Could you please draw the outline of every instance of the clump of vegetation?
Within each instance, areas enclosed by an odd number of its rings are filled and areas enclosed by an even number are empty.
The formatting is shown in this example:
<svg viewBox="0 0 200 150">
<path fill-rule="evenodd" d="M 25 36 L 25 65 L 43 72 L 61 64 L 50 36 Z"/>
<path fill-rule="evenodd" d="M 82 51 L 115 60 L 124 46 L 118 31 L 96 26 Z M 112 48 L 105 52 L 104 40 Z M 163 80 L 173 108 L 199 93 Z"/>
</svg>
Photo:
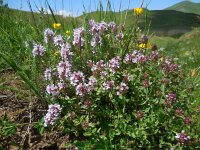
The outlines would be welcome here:
<svg viewBox="0 0 200 150">
<path fill-rule="evenodd" d="M 123 23 L 118 25 L 113 21 L 108 22 L 104 21 L 96 22 L 85 15 L 84 22 L 81 26 L 69 29 L 64 28 L 62 24 L 57 21 L 52 13 L 55 22 L 52 27 L 49 27 L 44 30 L 43 36 L 36 34 L 23 43 L 26 50 L 26 54 L 24 58 L 28 64 L 26 68 L 20 68 L 18 64 L 5 53 L 0 53 L 0 56 L 17 72 L 39 99 L 41 105 L 46 106 L 46 114 L 41 119 L 35 127 L 39 130 L 41 135 L 44 130 L 48 132 L 55 131 L 59 131 L 67 137 L 64 147 L 68 149 L 155 149 L 198 148 L 199 141 L 197 111 L 192 108 L 195 101 L 193 93 L 193 87 L 188 75 L 184 71 L 179 61 L 168 56 L 155 45 L 151 45 L 147 36 L 142 34 L 142 31 L 138 27 L 138 23 L 143 10 L 142 8 L 136 8 L 134 11 L 135 22 L 132 28 L 125 28 Z M 14 133 L 15 126 L 12 124 L 12 134 Z"/>
<path fill-rule="evenodd" d="M 113 22 L 108 23 L 104 22 L 96 22 L 93 20 L 86 20 L 85 25 L 74 29 L 71 35 L 64 35 L 59 32 L 61 25 L 54 24 L 55 31 L 48 28 L 44 33 L 44 42 L 39 41 L 35 43 L 32 53 L 38 67 L 44 73 L 44 77 L 46 84 L 46 99 L 49 105 L 48 111 L 44 118 L 44 127 L 49 129 L 55 125 L 61 130 L 69 136 L 69 142 L 65 144 L 69 148 L 73 147 L 95 149 L 106 149 L 149 148 L 173 148 L 186 146 L 190 147 L 194 146 L 189 141 L 196 141 L 195 128 L 195 121 L 192 117 L 194 113 L 190 108 L 193 100 L 192 93 L 185 79 L 184 73 L 180 66 L 175 63 L 173 59 L 165 57 L 161 52 L 157 51 L 156 45 L 148 47 L 148 37 L 144 36 L 138 38 L 139 33 L 136 26 L 130 31 L 126 31 L 122 25 L 117 25 Z M 140 15 L 137 10 L 136 17 Z"/>
</svg>

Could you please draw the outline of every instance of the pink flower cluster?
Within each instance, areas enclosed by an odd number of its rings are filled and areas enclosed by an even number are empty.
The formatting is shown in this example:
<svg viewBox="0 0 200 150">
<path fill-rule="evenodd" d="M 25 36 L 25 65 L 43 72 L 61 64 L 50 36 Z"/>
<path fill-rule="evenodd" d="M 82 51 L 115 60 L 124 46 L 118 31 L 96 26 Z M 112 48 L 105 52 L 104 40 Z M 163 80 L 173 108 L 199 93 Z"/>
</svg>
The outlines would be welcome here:
<svg viewBox="0 0 200 150">
<path fill-rule="evenodd" d="M 98 61 L 95 65 L 93 63 L 91 70 L 91 71 L 96 72 L 100 72 L 104 69 L 105 65 L 103 60 Z"/>
<path fill-rule="evenodd" d="M 136 50 L 131 53 L 126 54 L 124 60 L 123 59 L 124 63 L 128 64 L 139 63 L 145 63 L 148 59 L 149 58 L 140 52 Z"/>
<path fill-rule="evenodd" d="M 170 93 L 166 95 L 166 99 L 169 101 L 175 101 L 176 99 L 176 94 L 175 94 L 171 92 L 172 93 Z"/>
<path fill-rule="evenodd" d="M 92 91 L 93 91 L 95 87 L 97 84 L 97 79 L 95 77 L 91 76 L 90 76 L 88 80 L 89 80 L 88 83 L 85 83 L 84 80 L 85 80 L 84 76 L 81 77 L 80 75 L 78 79 L 77 77 L 77 81 L 79 81 L 74 83 L 78 83 L 76 87 L 76 94 L 82 97 L 86 96 L 88 94 Z"/>
<path fill-rule="evenodd" d="M 112 74 L 115 74 L 120 67 L 120 57 L 118 56 L 116 57 L 115 57 L 108 61 L 107 65 L 109 69 Z"/>
<path fill-rule="evenodd" d="M 45 71 L 44 76 L 45 76 L 45 80 L 52 80 L 52 69 L 51 68 L 47 68 Z"/>
<path fill-rule="evenodd" d="M 101 35 L 106 31 L 108 27 L 107 23 L 106 23 L 103 21 L 99 23 L 98 23 L 93 20 L 89 20 L 89 25 L 90 27 L 89 32 L 92 36 L 91 45 L 92 47 L 96 47 L 97 45 L 101 45 L 102 43 L 102 39 Z"/>
<path fill-rule="evenodd" d="M 64 43 L 63 37 L 60 35 L 58 35 L 54 37 L 54 42 L 55 46 L 60 46 L 61 47 Z"/>
<path fill-rule="evenodd" d="M 72 57 L 70 56 L 73 56 L 73 52 L 71 52 L 71 45 L 68 43 L 64 44 L 63 44 L 61 48 L 61 51 L 60 51 L 62 59 L 64 60 L 68 60 Z"/>
<path fill-rule="evenodd" d="M 111 90 L 114 86 L 114 81 L 107 81 L 103 83 L 103 89 L 106 91 Z"/>
<path fill-rule="evenodd" d="M 44 127 L 46 127 L 50 125 L 53 125 L 57 119 L 61 111 L 61 108 L 59 104 L 52 104 L 54 105 L 49 105 L 47 114 L 45 115 L 44 120 Z"/>
<path fill-rule="evenodd" d="M 55 33 L 50 29 L 49 28 L 45 29 L 44 34 L 44 39 L 45 43 L 53 43 L 54 39 L 54 38 Z"/>
<path fill-rule="evenodd" d="M 57 68 L 58 74 L 60 79 L 62 80 L 67 79 L 65 80 L 69 80 L 71 75 L 71 64 L 67 61 L 62 61 L 58 64 Z"/>
<path fill-rule="evenodd" d="M 152 51 L 149 57 L 149 59 L 153 61 L 157 61 L 159 57 L 159 55 L 158 51 Z"/>
<path fill-rule="evenodd" d="M 72 73 L 70 78 L 70 82 L 73 86 L 77 86 L 79 84 L 84 82 L 85 81 L 85 77 L 83 73 L 79 71 Z"/>
<path fill-rule="evenodd" d="M 165 73 L 170 73 L 175 71 L 179 68 L 177 64 L 173 64 L 171 61 L 167 60 L 163 63 L 163 69 Z"/>
<path fill-rule="evenodd" d="M 40 43 L 39 45 L 35 44 L 34 43 L 34 47 L 32 53 L 33 57 L 39 56 L 43 56 L 45 51 L 45 49 Z"/>
<path fill-rule="evenodd" d="M 113 21 L 108 24 L 108 25 L 112 32 L 115 33 L 117 32 L 117 27 L 114 21 Z"/>
<path fill-rule="evenodd" d="M 179 140 L 179 142 L 183 144 L 184 143 L 190 139 L 190 136 L 187 136 L 187 135 L 183 129 L 181 132 L 182 133 L 177 133 L 175 137 L 175 138 Z"/>
<path fill-rule="evenodd" d="M 84 29 L 85 28 L 82 27 L 74 29 L 74 36 L 73 45 L 80 47 L 83 47 L 84 43 L 84 38 L 83 37 L 84 33 Z"/>
<path fill-rule="evenodd" d="M 57 85 L 51 84 L 52 85 L 47 85 L 46 90 L 48 94 L 50 94 L 54 97 L 55 97 L 59 96 L 60 92 L 59 91 L 59 87 Z"/>
<path fill-rule="evenodd" d="M 121 82 L 119 86 L 117 86 L 117 91 L 118 89 L 117 94 L 118 95 L 123 94 L 127 92 L 129 88 L 126 83 L 122 82 Z"/>
<path fill-rule="evenodd" d="M 103 21 L 99 23 L 95 22 L 92 18 L 91 21 L 90 19 L 88 23 L 90 27 L 89 31 L 91 35 L 99 34 L 102 35 L 108 28 L 108 27 L 107 23 Z"/>
<path fill-rule="evenodd" d="M 84 83 L 79 83 L 76 87 L 76 94 L 82 97 L 83 97 L 89 93 L 90 91 L 90 87 L 89 89 L 88 84 Z"/>
</svg>

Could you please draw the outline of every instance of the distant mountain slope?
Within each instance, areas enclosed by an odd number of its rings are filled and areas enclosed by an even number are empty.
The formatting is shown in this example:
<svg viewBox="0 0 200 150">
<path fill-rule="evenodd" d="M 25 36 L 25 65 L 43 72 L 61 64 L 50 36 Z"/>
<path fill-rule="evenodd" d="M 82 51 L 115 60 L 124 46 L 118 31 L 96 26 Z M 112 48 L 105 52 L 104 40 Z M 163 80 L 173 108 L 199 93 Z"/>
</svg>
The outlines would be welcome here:
<svg viewBox="0 0 200 150">
<path fill-rule="evenodd" d="M 187 13 L 191 13 L 198 14 L 200 15 L 200 3 L 195 3 L 188 1 L 184 1 L 179 3 L 178 3 L 170 7 L 166 8 L 166 10 L 174 10 Z"/>
<path fill-rule="evenodd" d="M 151 33 L 155 31 L 156 35 L 163 36 L 165 35 L 174 36 L 180 35 L 192 30 L 195 27 L 200 27 L 200 15 L 190 13 L 186 13 L 172 10 L 152 10 L 154 11 L 145 10 L 145 11 L 140 17 L 139 22 L 139 26 L 143 29 L 150 30 Z M 103 20 L 107 22 L 114 21 L 119 24 L 120 23 L 124 23 L 125 15 L 126 17 L 126 28 L 131 27 L 132 27 L 135 22 L 134 10 L 128 10 L 127 13 L 127 17 L 126 15 L 126 11 L 120 12 L 101 12 L 97 11 L 85 14 L 75 18 L 69 17 L 65 18 L 56 15 L 57 20 L 62 23 L 66 27 L 73 25 L 73 28 L 77 26 L 79 26 L 83 25 L 85 16 L 86 14 L 88 19 L 94 19 L 97 21 L 101 21 Z M 31 13 L 29 12 L 22 11 L 10 9 L 1 10 L 0 8 L 0 18 L 1 22 L 0 23 L 0 28 L 2 25 L 2 29 L 3 28 L 8 26 L 4 24 L 8 18 L 12 18 L 12 20 L 20 21 L 19 20 L 19 18 L 23 18 L 23 22 L 24 21 L 31 24 L 41 30 L 45 28 L 46 27 L 51 27 L 54 22 L 54 21 L 51 15 L 37 13 L 33 13 L 34 17 L 35 17 L 35 21 L 34 21 Z M 101 13 L 101 17 L 99 17 L 100 15 Z"/>
<path fill-rule="evenodd" d="M 143 29 L 146 28 L 144 27 L 149 28 L 151 32 L 155 32 L 157 36 L 158 35 L 180 35 L 192 30 L 195 27 L 199 27 L 200 25 L 200 15 L 187 13 L 171 10 L 154 10 L 152 11 L 146 10 L 146 17 L 143 13 L 139 22 L 139 26 Z M 110 19 L 111 13 L 112 15 L 113 20 L 114 20 L 118 22 L 122 22 L 122 21 L 125 17 L 126 12 L 125 11 L 121 13 L 115 12 L 111 12 L 107 13 L 107 17 L 105 17 L 105 20 Z M 134 23 L 134 15 L 133 10 L 129 10 L 127 14 L 126 27 L 131 27 Z M 96 20 L 99 21 L 98 18 L 99 12 L 91 12 L 93 13 L 88 13 L 88 17 Z M 83 20 L 84 16 L 79 16 L 78 19 L 80 23 L 84 21 Z M 105 12 L 104 14 L 101 16 L 105 16 Z"/>
</svg>

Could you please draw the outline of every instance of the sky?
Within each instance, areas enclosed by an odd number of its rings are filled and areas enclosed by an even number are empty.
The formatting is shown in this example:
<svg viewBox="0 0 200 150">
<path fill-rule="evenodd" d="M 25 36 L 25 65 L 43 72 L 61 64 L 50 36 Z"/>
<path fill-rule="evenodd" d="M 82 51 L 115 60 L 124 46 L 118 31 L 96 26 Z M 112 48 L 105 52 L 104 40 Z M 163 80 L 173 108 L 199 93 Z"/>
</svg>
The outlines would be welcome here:
<svg viewBox="0 0 200 150">
<path fill-rule="evenodd" d="M 21 10 L 30 11 L 29 7 L 27 2 L 30 1 L 33 11 L 37 11 L 41 9 L 42 8 L 48 12 L 49 10 L 46 1 L 48 1 L 48 2 L 53 9 L 53 11 L 57 13 L 58 14 L 66 16 L 80 16 L 85 9 L 88 12 L 97 10 L 98 5 L 100 1 L 101 1 L 104 8 L 106 8 L 108 0 L 6 0 L 5 1 L 8 5 L 10 8 L 21 9 Z M 143 7 L 147 7 L 147 9 L 154 10 L 160 10 L 166 8 L 182 1 L 184 0 L 144 0 Z M 142 0 L 110 0 L 112 8 L 112 10 L 118 11 L 121 10 L 131 9 L 136 7 L 140 7 Z M 190 1 L 198 3 L 200 3 L 200 0 L 190 0 Z"/>
</svg>

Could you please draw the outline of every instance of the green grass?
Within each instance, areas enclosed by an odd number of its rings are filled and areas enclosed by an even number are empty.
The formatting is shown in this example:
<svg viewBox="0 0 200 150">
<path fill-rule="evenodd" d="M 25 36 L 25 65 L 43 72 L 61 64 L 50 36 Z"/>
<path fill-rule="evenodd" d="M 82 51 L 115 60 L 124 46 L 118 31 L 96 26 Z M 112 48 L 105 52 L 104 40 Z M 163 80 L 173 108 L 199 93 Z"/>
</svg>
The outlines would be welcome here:
<svg viewBox="0 0 200 150">
<path fill-rule="evenodd" d="M 191 73 L 192 70 L 195 70 L 196 73 L 195 74 L 190 80 L 193 85 L 195 90 L 196 106 L 199 106 L 200 104 L 200 58 L 200 28 L 196 28 L 191 31 L 185 34 L 178 38 L 168 37 L 163 37 L 153 36 L 150 40 L 151 43 L 155 43 L 159 46 L 157 47 L 163 47 L 166 52 L 168 56 L 171 56 L 175 58 L 178 58 L 179 60 L 183 65 L 183 68 L 187 71 L 185 72 Z"/>
</svg>

